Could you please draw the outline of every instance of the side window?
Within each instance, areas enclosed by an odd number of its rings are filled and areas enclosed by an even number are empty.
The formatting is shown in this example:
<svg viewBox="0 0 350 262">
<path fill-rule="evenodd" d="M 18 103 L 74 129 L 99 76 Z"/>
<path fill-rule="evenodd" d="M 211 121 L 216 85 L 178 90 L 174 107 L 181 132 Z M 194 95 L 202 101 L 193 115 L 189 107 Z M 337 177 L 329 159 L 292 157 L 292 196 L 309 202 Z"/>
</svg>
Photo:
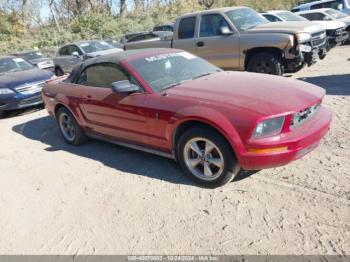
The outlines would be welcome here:
<svg viewBox="0 0 350 262">
<path fill-rule="evenodd" d="M 76 46 L 74 45 L 70 45 L 68 48 L 68 55 L 72 55 L 73 52 L 78 52 L 79 55 L 82 55 L 82 53 L 80 49 Z"/>
<path fill-rule="evenodd" d="M 195 31 L 195 27 L 196 17 L 189 17 L 181 19 L 181 20 L 179 24 L 178 38 L 181 39 L 185 39 L 194 38 Z"/>
<path fill-rule="evenodd" d="M 311 21 L 314 20 L 312 18 L 312 14 L 301 14 L 299 15 Z"/>
<path fill-rule="evenodd" d="M 200 29 L 200 37 L 206 37 L 222 35 L 220 33 L 220 28 L 223 27 L 230 27 L 226 20 L 220 15 L 218 14 L 210 14 L 208 15 L 203 15 L 201 16 Z"/>
<path fill-rule="evenodd" d="M 320 9 L 324 7 L 324 4 L 322 3 L 318 4 L 316 4 L 311 6 L 311 9 Z"/>
<path fill-rule="evenodd" d="M 280 19 L 273 15 L 267 14 L 263 14 L 263 16 L 271 22 L 275 22 L 282 21 Z"/>
<path fill-rule="evenodd" d="M 145 35 L 139 35 L 137 36 L 136 36 L 130 39 L 129 42 L 133 42 L 145 40 Z"/>
<path fill-rule="evenodd" d="M 312 19 L 310 20 L 317 20 L 315 21 L 322 20 L 323 20 L 325 16 L 324 14 L 320 13 L 313 13 L 312 15 Z"/>
<path fill-rule="evenodd" d="M 59 51 L 59 55 L 64 56 L 64 55 L 68 55 L 68 47 L 66 46 L 64 47 L 62 47 Z"/>
<path fill-rule="evenodd" d="M 324 3 L 323 8 L 327 8 L 338 9 L 339 4 L 342 4 L 343 3 L 342 0 L 338 0 L 336 1 L 332 1 Z"/>
<path fill-rule="evenodd" d="M 117 64 L 109 63 L 105 63 L 101 64 L 93 65 L 84 70 L 77 81 L 77 84 L 85 85 L 89 86 L 105 88 L 111 88 L 112 83 L 115 82 L 125 80 L 129 80 L 128 76 Z"/>
</svg>

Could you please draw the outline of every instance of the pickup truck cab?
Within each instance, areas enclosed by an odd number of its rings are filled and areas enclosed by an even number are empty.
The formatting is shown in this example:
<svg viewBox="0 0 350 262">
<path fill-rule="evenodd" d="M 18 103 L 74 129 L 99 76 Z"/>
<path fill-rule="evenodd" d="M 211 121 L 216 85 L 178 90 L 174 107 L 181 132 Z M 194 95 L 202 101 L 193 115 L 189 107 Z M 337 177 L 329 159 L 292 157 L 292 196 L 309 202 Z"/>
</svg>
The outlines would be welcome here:
<svg viewBox="0 0 350 262">
<path fill-rule="evenodd" d="M 227 70 L 236 70 L 281 75 L 285 72 L 295 72 L 299 70 L 305 65 L 310 65 L 316 62 L 319 56 L 324 56 L 326 51 L 326 33 L 322 27 L 309 22 L 301 23 L 270 23 L 253 9 L 246 7 L 229 7 L 188 14 L 178 18 L 174 26 L 174 32 L 172 38 L 167 37 L 159 41 L 126 43 L 125 50 L 152 47 L 174 48 L 186 50 L 203 58 L 221 68 Z"/>
</svg>

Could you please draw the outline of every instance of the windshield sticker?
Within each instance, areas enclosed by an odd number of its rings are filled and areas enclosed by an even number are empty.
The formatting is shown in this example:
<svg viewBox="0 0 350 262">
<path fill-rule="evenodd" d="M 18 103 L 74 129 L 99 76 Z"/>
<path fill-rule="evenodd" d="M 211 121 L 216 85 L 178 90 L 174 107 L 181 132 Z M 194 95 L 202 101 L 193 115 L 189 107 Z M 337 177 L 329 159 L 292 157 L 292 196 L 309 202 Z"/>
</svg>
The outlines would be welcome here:
<svg viewBox="0 0 350 262">
<path fill-rule="evenodd" d="M 178 54 L 180 54 L 180 55 L 189 60 L 194 59 L 197 57 L 187 52 L 182 52 Z"/>
<path fill-rule="evenodd" d="M 37 55 L 40 56 L 43 54 L 40 52 L 36 52 Z"/>
<path fill-rule="evenodd" d="M 23 62 L 25 61 L 21 58 L 13 58 L 13 60 L 14 62 L 19 63 Z"/>
<path fill-rule="evenodd" d="M 195 56 L 186 52 L 182 52 L 178 53 L 172 53 L 156 55 L 156 56 L 147 57 L 144 59 L 148 62 L 151 62 L 163 60 L 174 57 L 180 57 L 180 56 L 185 58 L 189 60 L 192 59 L 196 58 Z"/>
<path fill-rule="evenodd" d="M 100 44 L 105 45 L 109 45 L 107 42 L 103 41 L 101 41 Z"/>
<path fill-rule="evenodd" d="M 80 47 L 85 47 L 89 46 L 89 43 L 84 43 L 80 44 Z"/>
</svg>

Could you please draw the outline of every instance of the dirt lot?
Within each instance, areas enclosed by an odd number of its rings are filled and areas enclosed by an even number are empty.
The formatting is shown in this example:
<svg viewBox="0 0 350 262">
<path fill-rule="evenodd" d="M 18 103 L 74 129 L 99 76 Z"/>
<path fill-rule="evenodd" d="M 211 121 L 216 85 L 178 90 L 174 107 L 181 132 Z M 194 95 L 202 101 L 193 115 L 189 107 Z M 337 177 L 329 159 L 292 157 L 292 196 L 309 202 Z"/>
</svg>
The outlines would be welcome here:
<svg viewBox="0 0 350 262">
<path fill-rule="evenodd" d="M 324 102 L 333 110 L 334 116 L 331 130 L 318 149 L 304 158 L 285 167 L 261 171 L 251 176 L 243 174 L 232 183 L 216 190 L 206 190 L 193 185 L 181 172 L 177 165 L 169 160 L 97 141 L 92 141 L 80 147 L 67 146 L 61 138 L 55 123 L 44 110 L 14 114 L 6 119 L 0 121 L 1 147 L 0 152 L 0 253 L 13 254 L 209 254 L 350 254 L 350 50 L 350 46 L 335 48 L 324 61 L 293 76 L 323 86 L 329 92 Z"/>
</svg>

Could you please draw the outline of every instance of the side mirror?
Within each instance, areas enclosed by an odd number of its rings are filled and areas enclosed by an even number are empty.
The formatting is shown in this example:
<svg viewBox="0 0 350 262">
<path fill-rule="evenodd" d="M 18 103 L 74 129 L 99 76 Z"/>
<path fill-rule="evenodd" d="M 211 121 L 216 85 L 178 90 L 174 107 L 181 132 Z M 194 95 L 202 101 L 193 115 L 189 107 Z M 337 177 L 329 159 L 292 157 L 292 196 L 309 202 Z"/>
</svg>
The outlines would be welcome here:
<svg viewBox="0 0 350 262">
<path fill-rule="evenodd" d="M 75 52 L 72 52 L 72 56 L 74 56 L 80 58 L 80 56 L 78 52 L 77 51 L 73 51 Z"/>
<path fill-rule="evenodd" d="M 326 16 L 322 19 L 325 21 L 331 21 L 333 19 L 331 17 L 327 16 Z"/>
<path fill-rule="evenodd" d="M 344 6 L 341 2 L 340 4 L 338 4 L 337 8 L 340 12 L 341 11 L 344 9 Z"/>
<path fill-rule="evenodd" d="M 136 85 L 131 83 L 127 80 L 122 80 L 124 81 L 120 81 L 112 83 L 112 90 L 116 93 L 132 93 L 136 92 L 140 90 L 139 86 Z"/>
<path fill-rule="evenodd" d="M 223 35 L 229 35 L 233 34 L 233 30 L 232 32 L 231 29 L 229 27 L 225 26 L 221 27 L 220 28 L 220 34 Z"/>
</svg>

